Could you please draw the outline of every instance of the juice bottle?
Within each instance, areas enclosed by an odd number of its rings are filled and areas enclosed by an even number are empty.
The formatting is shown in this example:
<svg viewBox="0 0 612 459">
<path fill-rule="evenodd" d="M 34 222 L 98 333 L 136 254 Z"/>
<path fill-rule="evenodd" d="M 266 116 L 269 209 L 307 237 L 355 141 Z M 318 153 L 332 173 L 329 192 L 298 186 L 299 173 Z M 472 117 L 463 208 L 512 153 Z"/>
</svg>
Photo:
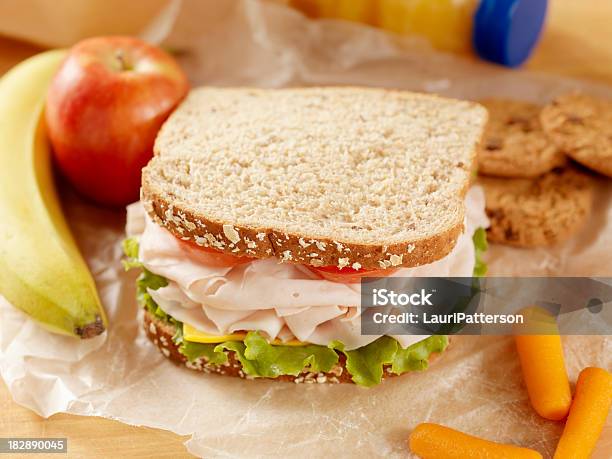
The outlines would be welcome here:
<svg viewBox="0 0 612 459">
<path fill-rule="evenodd" d="M 520 65 L 527 59 L 534 47 L 541 33 L 547 9 L 547 0 L 289 0 L 289 4 L 316 18 L 336 18 L 357 21 L 380 27 L 399 34 L 425 36 L 434 47 L 444 51 L 459 53 L 475 53 L 484 59 L 511 67 Z"/>
</svg>

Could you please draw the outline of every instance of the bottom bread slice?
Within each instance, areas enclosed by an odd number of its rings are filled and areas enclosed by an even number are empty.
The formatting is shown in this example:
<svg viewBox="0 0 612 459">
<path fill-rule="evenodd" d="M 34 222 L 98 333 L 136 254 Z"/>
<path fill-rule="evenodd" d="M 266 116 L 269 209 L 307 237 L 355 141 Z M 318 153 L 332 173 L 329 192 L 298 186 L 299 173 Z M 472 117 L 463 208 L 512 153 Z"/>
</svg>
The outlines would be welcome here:
<svg viewBox="0 0 612 459">
<path fill-rule="evenodd" d="M 228 361 L 224 364 L 213 364 L 201 359 L 191 362 L 179 351 L 179 347 L 172 339 L 176 332 L 176 327 L 171 323 L 159 319 L 145 309 L 144 314 L 144 327 L 147 337 L 156 345 L 163 355 L 172 361 L 187 368 L 205 373 L 237 377 L 248 379 L 255 379 L 245 374 L 240 363 L 233 351 L 227 351 Z M 350 374 L 346 368 L 346 357 L 340 352 L 338 363 L 328 372 L 311 372 L 306 369 L 296 376 L 288 375 L 282 375 L 276 378 L 256 378 L 259 379 L 272 379 L 278 381 L 301 383 L 354 383 Z M 390 371 L 390 366 L 386 366 L 383 372 L 383 379 L 398 376 Z M 438 354 L 432 354 L 429 359 L 430 364 L 436 359 Z M 398 375 L 403 376 L 408 373 Z"/>
<path fill-rule="evenodd" d="M 479 183 L 484 187 L 486 203 L 486 213 L 490 220 L 490 226 L 487 231 L 488 241 L 521 247 L 547 246 L 565 241 L 580 229 L 586 221 L 591 211 L 593 196 L 593 179 L 586 174 L 571 168 L 554 170 L 535 179 L 510 179 L 479 177 Z"/>
</svg>

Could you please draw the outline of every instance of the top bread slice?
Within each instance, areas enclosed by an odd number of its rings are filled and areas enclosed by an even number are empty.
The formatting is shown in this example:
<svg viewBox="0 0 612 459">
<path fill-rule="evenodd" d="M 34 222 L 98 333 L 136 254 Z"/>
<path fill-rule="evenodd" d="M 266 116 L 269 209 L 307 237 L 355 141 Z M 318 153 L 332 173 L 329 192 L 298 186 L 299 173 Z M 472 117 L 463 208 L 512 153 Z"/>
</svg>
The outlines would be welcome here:
<svg viewBox="0 0 612 459">
<path fill-rule="evenodd" d="M 448 255 L 463 229 L 465 193 L 469 185 L 477 146 L 487 119 L 487 111 L 478 104 L 401 91 L 348 87 L 283 89 L 278 90 L 202 88 L 193 90 L 162 127 L 155 144 L 155 156 L 143 170 L 141 198 L 149 215 L 177 237 L 235 255 L 261 258 L 275 256 L 285 261 L 311 265 L 375 269 L 426 264 Z"/>
</svg>

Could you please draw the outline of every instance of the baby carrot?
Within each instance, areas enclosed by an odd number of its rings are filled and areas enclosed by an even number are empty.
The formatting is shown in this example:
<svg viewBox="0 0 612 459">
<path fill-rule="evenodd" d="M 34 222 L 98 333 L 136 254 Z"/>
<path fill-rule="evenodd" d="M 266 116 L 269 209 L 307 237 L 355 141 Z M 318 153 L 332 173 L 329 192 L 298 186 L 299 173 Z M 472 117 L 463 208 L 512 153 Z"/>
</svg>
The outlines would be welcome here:
<svg viewBox="0 0 612 459">
<path fill-rule="evenodd" d="M 496 443 L 475 437 L 440 425 L 429 423 L 424 423 L 417 426 L 410 435 L 409 442 L 410 450 L 422 459 L 437 459 L 442 458 L 451 459 L 542 459 L 541 454 L 533 450 L 516 446 Z"/>
<path fill-rule="evenodd" d="M 589 457 L 601 433 L 612 402 L 612 373 L 600 368 L 591 367 L 583 370 L 580 374 L 577 382 L 575 395 L 565 427 L 554 455 L 554 459 L 580 459 Z"/>
<path fill-rule="evenodd" d="M 524 380 L 531 404 L 539 415 L 550 420 L 562 420 L 567 416 L 571 403 L 571 390 L 565 367 L 560 335 L 516 335 L 515 341 L 522 369 Z"/>
</svg>

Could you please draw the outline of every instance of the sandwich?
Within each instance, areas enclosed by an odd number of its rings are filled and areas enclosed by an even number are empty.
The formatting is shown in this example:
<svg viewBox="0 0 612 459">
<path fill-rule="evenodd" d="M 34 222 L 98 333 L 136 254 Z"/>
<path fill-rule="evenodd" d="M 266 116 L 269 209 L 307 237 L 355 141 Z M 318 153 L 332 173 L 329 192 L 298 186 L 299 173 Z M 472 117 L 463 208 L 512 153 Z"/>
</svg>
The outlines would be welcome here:
<svg viewBox="0 0 612 459">
<path fill-rule="evenodd" d="M 125 266 L 143 270 L 137 281 L 139 303 L 144 307 L 144 331 L 166 357 L 193 370 L 249 379 L 265 378 L 302 383 L 353 383 L 372 387 L 388 377 L 426 368 L 430 359 L 448 346 L 447 336 L 363 336 L 360 331 L 360 281 L 365 277 L 402 276 L 470 276 L 484 272 L 478 253 L 486 244 L 482 228 L 487 226 L 482 190 L 470 186 L 477 146 L 488 114 L 479 104 L 408 92 L 349 87 L 266 90 L 242 88 L 201 88 L 193 90 L 162 127 L 155 142 L 154 157 L 142 171 L 141 201 L 128 206 Z"/>
</svg>

